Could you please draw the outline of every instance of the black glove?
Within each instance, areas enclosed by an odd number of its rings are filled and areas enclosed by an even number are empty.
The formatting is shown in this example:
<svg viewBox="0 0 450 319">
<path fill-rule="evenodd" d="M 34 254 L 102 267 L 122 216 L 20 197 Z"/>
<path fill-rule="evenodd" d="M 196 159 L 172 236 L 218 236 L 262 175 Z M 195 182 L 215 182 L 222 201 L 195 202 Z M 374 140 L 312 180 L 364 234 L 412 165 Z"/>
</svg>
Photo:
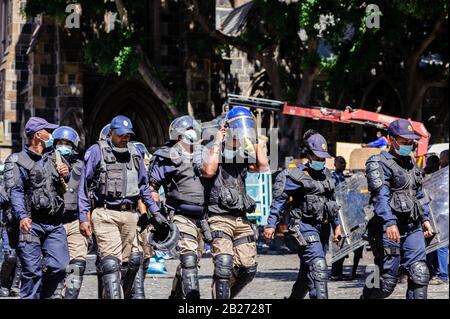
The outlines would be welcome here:
<svg viewBox="0 0 450 319">
<path fill-rule="evenodd" d="M 213 240 L 210 228 L 208 223 L 206 219 L 203 219 L 200 221 L 201 231 L 203 235 L 204 242 L 210 244 Z"/>
<path fill-rule="evenodd" d="M 150 218 L 148 214 L 146 212 L 145 214 L 141 214 L 136 225 L 140 227 L 140 232 L 143 232 L 147 227 L 150 223 Z"/>
<path fill-rule="evenodd" d="M 154 226 L 162 225 L 166 224 L 168 225 L 169 223 L 166 217 L 163 216 L 160 211 L 158 211 L 152 214 L 152 220 L 157 224 L 155 225 L 154 223 Z"/>
</svg>

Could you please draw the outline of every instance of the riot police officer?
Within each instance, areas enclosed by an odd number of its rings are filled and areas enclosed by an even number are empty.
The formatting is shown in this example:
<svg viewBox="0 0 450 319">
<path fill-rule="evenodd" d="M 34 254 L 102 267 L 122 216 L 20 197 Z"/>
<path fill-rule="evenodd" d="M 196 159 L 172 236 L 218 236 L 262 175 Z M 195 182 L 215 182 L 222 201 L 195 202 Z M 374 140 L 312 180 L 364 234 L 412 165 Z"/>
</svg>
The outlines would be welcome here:
<svg viewBox="0 0 450 319">
<path fill-rule="evenodd" d="M 201 136 L 201 125 L 189 115 L 185 115 L 174 120 L 169 127 L 169 137 L 174 146 L 161 148 L 153 154 L 152 163 L 149 173 L 149 180 L 152 191 L 156 192 L 163 185 L 166 198 L 165 206 L 169 214 L 180 231 L 181 238 L 178 243 L 178 248 L 180 263 L 177 273 L 181 272 L 180 278 L 175 277 L 171 298 L 177 298 L 196 299 L 200 298 L 198 273 L 199 243 L 202 238 L 201 223 L 204 219 L 204 190 L 201 180 L 201 172 L 193 165 L 194 146 L 198 146 Z M 181 279 L 182 283 L 178 284 L 178 279 Z"/>
<path fill-rule="evenodd" d="M 137 221 L 136 209 L 140 197 L 149 209 L 158 223 L 166 223 L 167 221 L 159 212 L 159 207 L 153 200 L 151 196 L 146 172 L 141 154 L 130 141 L 130 137 L 134 134 L 130 118 L 120 115 L 111 120 L 109 136 L 106 141 L 100 141 L 88 149 L 85 155 L 85 166 L 82 173 L 79 191 L 80 229 L 85 236 L 91 236 L 93 230 L 95 234 L 100 256 L 100 269 L 103 287 L 103 297 L 107 299 L 118 299 L 131 297 L 135 277 L 142 260 L 142 254 L 134 244 L 136 235 Z M 89 221 L 89 214 L 92 210 L 92 229 Z M 121 277 L 121 266 L 126 266 L 126 270 Z"/>
<path fill-rule="evenodd" d="M 407 299 L 426 299 L 429 279 L 429 271 L 426 264 L 425 238 L 432 236 L 433 232 L 429 219 L 429 199 L 422 190 L 422 174 L 411 154 L 419 137 L 414 131 L 411 123 L 403 118 L 391 123 L 388 128 L 389 152 L 383 151 L 380 155 L 376 155 L 369 158 L 366 164 L 366 170 L 368 185 L 374 210 L 374 216 L 369 222 L 368 227 L 370 242 L 379 272 L 380 278 L 375 278 L 378 282 L 368 284 L 367 280 L 362 295 L 362 299 L 388 298 L 394 290 L 399 276 L 399 268 L 405 269 L 409 273 L 407 292 Z"/>
<path fill-rule="evenodd" d="M 249 110 L 243 107 L 236 106 L 228 112 L 225 118 L 225 125 L 219 130 L 211 147 L 202 160 L 201 168 L 202 176 L 206 177 L 205 186 L 205 195 L 208 220 L 213 239 L 212 243 L 214 264 L 214 271 L 212 292 L 213 298 L 222 299 L 234 298 L 255 277 L 257 268 L 256 257 L 256 246 L 254 232 L 251 222 L 247 219 L 246 214 L 255 211 L 256 204 L 246 191 L 245 179 L 248 172 L 264 172 L 269 170 L 266 142 L 267 138 L 261 137 L 256 145 L 256 128 L 254 116 Z"/>
<path fill-rule="evenodd" d="M 63 162 L 69 166 L 70 173 L 65 187 L 64 200 L 64 215 L 63 219 L 64 227 L 66 232 L 69 251 L 70 261 L 66 271 L 66 277 L 61 294 L 64 299 L 77 299 L 81 286 L 86 265 L 86 258 L 88 246 L 87 240 L 80 232 L 78 218 L 79 211 L 78 208 L 78 190 L 81 174 L 84 164 L 76 152 L 80 139 L 78 133 L 72 128 L 66 126 L 62 126 L 53 131 L 54 147 Z"/>
<path fill-rule="evenodd" d="M 0 160 L 0 222 L 1 242 L 2 240 L 1 248 L 3 252 L 3 262 L 0 271 L 0 297 L 18 297 L 21 273 L 21 266 L 19 258 L 17 256 L 15 248 L 11 247 L 7 231 L 7 227 L 11 227 L 11 212 L 9 198 L 5 190 L 3 177 L 4 169 L 4 163 Z"/>
<path fill-rule="evenodd" d="M 6 188 L 9 194 L 14 218 L 19 221 L 20 232 L 17 252 L 22 264 L 22 272 L 20 297 L 29 299 L 48 298 L 52 297 L 58 285 L 64 278 L 69 259 L 66 235 L 62 222 L 64 207 L 62 184 L 69 177 L 69 167 L 65 164 L 56 164 L 51 132 L 58 127 L 39 117 L 31 117 L 25 125 L 25 133 L 27 137 L 27 147 L 19 153 L 14 153 L 7 158 L 5 166 L 5 180 Z"/>
<path fill-rule="evenodd" d="M 330 157 L 326 140 L 323 136 L 310 129 L 303 137 L 308 160 L 307 164 L 300 164 L 295 168 L 287 168 L 277 176 L 273 192 L 273 199 L 267 226 L 264 231 L 265 239 L 273 239 L 275 228 L 281 215 L 285 209 L 290 196 L 292 197 L 289 226 L 289 232 L 297 247 L 300 260 L 300 267 L 297 280 L 293 287 L 290 298 L 304 298 L 309 290 L 310 299 L 328 299 L 327 283 L 328 279 L 327 266 L 325 257 L 330 236 L 331 224 L 334 228 L 334 242 L 342 235 L 338 215 L 339 208 L 335 199 L 335 184 L 331 173 L 325 166 L 325 160 Z"/>
</svg>

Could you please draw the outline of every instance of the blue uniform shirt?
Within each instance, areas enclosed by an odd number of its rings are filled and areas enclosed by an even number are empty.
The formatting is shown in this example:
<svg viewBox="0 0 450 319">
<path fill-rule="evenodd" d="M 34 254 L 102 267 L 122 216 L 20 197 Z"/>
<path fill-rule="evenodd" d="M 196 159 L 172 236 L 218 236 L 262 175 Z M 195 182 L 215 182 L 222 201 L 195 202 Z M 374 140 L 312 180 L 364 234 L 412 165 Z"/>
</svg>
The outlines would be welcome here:
<svg viewBox="0 0 450 319">
<path fill-rule="evenodd" d="M 98 144 L 95 144 L 86 151 L 85 158 L 85 165 L 80 180 L 78 203 L 80 212 L 79 218 L 80 222 L 88 222 L 88 212 L 92 209 L 88 191 L 93 181 L 94 175 L 97 169 L 99 169 L 101 158 L 100 148 Z M 148 183 L 148 180 L 144 162 L 142 156 L 139 165 L 138 179 L 139 181 L 140 197 L 152 213 L 159 211 L 159 207 L 152 198 Z M 110 201 L 106 201 L 107 205 L 137 204 L 137 199 L 123 198 L 125 199 L 120 198 Z M 94 200 L 97 202 L 103 202 L 104 198 L 99 198 L 98 194 L 94 194 Z"/>
<path fill-rule="evenodd" d="M 166 194 L 166 201 L 165 205 L 171 209 L 189 214 L 190 215 L 196 215 L 198 216 L 203 215 L 204 207 L 188 203 L 185 203 L 171 199 L 167 194 L 167 187 L 176 172 L 177 168 L 170 159 L 160 156 L 156 155 L 152 159 L 152 163 L 149 172 L 149 182 L 158 185 L 163 186 Z"/>
<path fill-rule="evenodd" d="M 14 185 L 10 189 L 10 201 L 14 217 L 18 220 L 22 219 L 29 216 L 31 212 L 27 211 L 25 200 L 25 191 L 24 187 L 25 183 L 29 178 L 29 175 L 26 169 L 22 167 L 17 165 L 19 172 L 19 177 Z M 43 155 L 38 154 L 27 148 L 25 148 L 20 152 L 26 154 L 38 165 L 42 167 L 50 160 L 52 160 L 48 155 L 48 153 Z"/>
<path fill-rule="evenodd" d="M 383 180 L 388 183 L 383 185 L 378 189 L 371 193 L 375 200 L 374 207 L 374 213 L 383 219 L 385 227 L 397 224 L 397 217 L 393 213 L 389 203 L 392 195 L 389 185 L 394 176 L 392 170 L 380 161 L 383 171 Z M 429 220 L 429 216 L 430 210 L 429 205 L 424 205 L 423 208 L 424 215 L 422 218 L 422 222 Z M 421 199 L 425 196 L 422 190 L 422 185 L 419 185 L 415 196 L 417 199 Z M 384 154 L 388 160 L 394 158 L 394 156 L 388 152 L 384 151 L 381 153 Z"/>
<path fill-rule="evenodd" d="M 276 227 L 280 218 L 284 212 L 288 201 L 290 196 L 300 196 L 300 192 L 303 192 L 302 185 L 295 182 L 288 176 L 285 175 L 286 169 L 277 176 L 275 183 L 276 187 L 281 187 L 281 189 L 277 191 L 274 191 L 270 212 L 268 219 L 268 227 Z M 337 225 L 340 224 L 339 218 L 336 216 L 332 222 L 333 225 Z M 296 166 L 303 170 L 309 166 L 307 165 L 300 164 Z"/>
<path fill-rule="evenodd" d="M 375 141 L 368 143 L 367 146 L 371 147 L 375 147 L 379 148 L 388 147 L 388 142 L 386 138 L 387 137 L 382 136 Z"/>
</svg>

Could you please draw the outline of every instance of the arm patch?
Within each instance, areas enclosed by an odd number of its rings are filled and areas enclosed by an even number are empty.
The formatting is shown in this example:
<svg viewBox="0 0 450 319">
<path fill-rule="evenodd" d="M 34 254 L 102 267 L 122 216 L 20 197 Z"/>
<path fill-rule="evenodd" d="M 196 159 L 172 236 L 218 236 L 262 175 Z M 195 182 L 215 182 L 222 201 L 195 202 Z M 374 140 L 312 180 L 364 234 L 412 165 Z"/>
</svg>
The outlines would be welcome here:
<svg viewBox="0 0 450 319">
<path fill-rule="evenodd" d="M 380 160 L 379 156 L 374 156 L 370 157 L 366 163 L 366 175 L 368 184 L 368 188 L 371 192 L 376 190 L 380 188 L 384 183 L 384 175 L 383 170 L 380 164 Z"/>
</svg>

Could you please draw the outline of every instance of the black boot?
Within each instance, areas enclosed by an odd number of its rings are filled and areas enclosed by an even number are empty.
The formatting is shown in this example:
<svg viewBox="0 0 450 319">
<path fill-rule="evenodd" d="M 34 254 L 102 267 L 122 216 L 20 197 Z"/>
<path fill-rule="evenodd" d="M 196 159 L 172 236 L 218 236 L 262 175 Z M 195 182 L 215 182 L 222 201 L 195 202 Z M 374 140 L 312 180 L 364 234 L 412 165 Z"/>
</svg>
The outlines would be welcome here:
<svg viewBox="0 0 450 319">
<path fill-rule="evenodd" d="M 138 271 L 143 261 L 143 254 L 140 252 L 134 252 L 130 254 L 128 262 L 125 267 L 122 268 L 122 275 L 123 273 L 122 281 L 122 285 L 125 299 L 131 299 L 133 287 L 135 282 L 135 278 Z"/>
<path fill-rule="evenodd" d="M 1 267 L 0 274 L 0 297 L 9 297 L 10 295 L 10 291 L 16 266 L 17 258 L 17 257 L 15 253 L 5 253 L 4 256 L 4 260 Z"/>
<path fill-rule="evenodd" d="M 86 266 L 86 261 L 84 260 L 72 259 L 69 264 L 66 271 L 67 273 L 65 280 L 65 284 L 64 299 L 78 299 L 79 294 L 81 287 Z"/>
<path fill-rule="evenodd" d="M 137 273 L 135 277 L 132 293 L 132 295 L 131 299 L 145 299 L 145 295 L 144 280 L 145 277 L 144 272 L 143 265 L 140 265 L 140 266 Z"/>
<path fill-rule="evenodd" d="M 16 266 L 12 283 L 10 292 L 10 296 L 14 297 L 18 297 L 20 292 L 20 286 L 22 271 L 22 266 L 20 261 L 18 257 L 17 259 Z"/>
<path fill-rule="evenodd" d="M 122 289 L 120 283 L 121 279 L 120 266 L 120 261 L 117 257 L 107 256 L 101 259 L 100 265 L 102 277 L 103 293 L 103 299 L 123 299 Z"/>
</svg>

